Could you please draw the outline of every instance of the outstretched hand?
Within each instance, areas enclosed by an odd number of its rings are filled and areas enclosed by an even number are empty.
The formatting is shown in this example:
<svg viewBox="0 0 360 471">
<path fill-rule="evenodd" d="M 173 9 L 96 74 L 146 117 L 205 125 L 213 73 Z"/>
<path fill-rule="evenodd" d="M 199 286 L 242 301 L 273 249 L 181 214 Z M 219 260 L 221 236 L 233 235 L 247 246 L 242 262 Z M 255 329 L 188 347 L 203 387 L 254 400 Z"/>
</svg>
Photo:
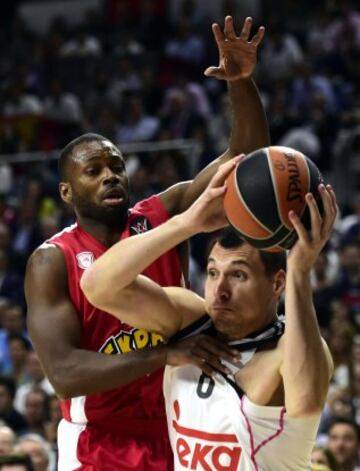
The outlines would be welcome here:
<svg viewBox="0 0 360 471">
<path fill-rule="evenodd" d="M 194 228 L 194 233 L 205 232 L 210 232 L 218 230 L 228 225 L 223 206 L 223 198 L 226 191 L 226 179 L 239 162 L 244 158 L 244 154 L 233 158 L 220 166 L 204 191 L 197 199 L 181 216 L 187 227 Z"/>
<path fill-rule="evenodd" d="M 313 266 L 319 254 L 330 237 L 337 213 L 337 206 L 335 193 L 330 185 L 325 186 L 322 183 L 319 187 L 323 208 L 323 215 L 321 215 L 317 204 L 313 195 L 309 192 L 306 196 L 306 200 L 310 213 L 311 229 L 307 231 L 297 215 L 292 211 L 289 212 L 289 218 L 297 233 L 298 237 L 297 241 L 290 251 L 287 259 L 288 269 L 292 266 L 298 271 L 305 272 L 309 271 Z"/>
<path fill-rule="evenodd" d="M 247 17 L 244 22 L 240 36 L 237 36 L 234 27 L 232 16 L 226 16 L 225 21 L 224 30 L 222 31 L 218 23 L 212 24 L 212 29 L 219 52 L 219 65 L 216 67 L 212 66 L 207 68 L 204 73 L 205 75 L 219 79 L 230 81 L 249 78 L 252 74 L 257 62 L 257 49 L 263 38 L 265 33 L 265 28 L 261 26 L 251 40 L 249 40 L 252 23 L 253 21 L 251 17 Z"/>
</svg>

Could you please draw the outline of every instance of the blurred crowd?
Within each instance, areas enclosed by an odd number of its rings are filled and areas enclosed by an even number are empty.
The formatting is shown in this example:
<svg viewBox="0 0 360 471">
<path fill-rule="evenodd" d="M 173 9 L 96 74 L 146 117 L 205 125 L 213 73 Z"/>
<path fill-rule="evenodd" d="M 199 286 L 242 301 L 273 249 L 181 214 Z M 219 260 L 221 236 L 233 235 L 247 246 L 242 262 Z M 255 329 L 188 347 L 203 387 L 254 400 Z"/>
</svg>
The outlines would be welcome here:
<svg viewBox="0 0 360 471">
<path fill-rule="evenodd" d="M 189 162 L 189 154 L 176 150 L 141 152 L 127 156 L 133 203 L 192 175 L 226 149 L 231 126 L 231 110 L 225 83 L 203 76 L 204 69 L 218 60 L 210 25 L 214 21 L 222 22 L 225 14 L 233 14 L 238 27 L 249 13 L 254 16 L 256 27 L 264 23 L 266 31 L 255 75 L 268 117 L 272 143 L 295 147 L 314 160 L 338 194 L 340 213 L 332 239 L 317 261 L 312 277 L 315 303 L 321 328 L 333 354 L 335 370 L 319 430 L 319 445 L 314 452 L 314 468 L 347 471 L 360 469 L 360 277 L 360 11 L 357 3 L 346 0 L 322 0 L 317 2 L 288 0 L 219 0 L 218 17 L 210 17 L 202 1 L 102 0 L 98 10 L 89 11 L 81 25 L 71 26 L 63 16 L 55 17 L 44 34 L 33 31 L 15 8 L 22 2 L 14 2 L 1 20 L 0 34 L 0 457 L 13 451 L 30 455 L 35 471 L 52 471 L 56 469 L 56 429 L 60 416 L 59 402 L 43 373 L 26 331 L 26 308 L 23 285 L 24 270 L 28 256 L 39 244 L 73 221 L 73 212 L 59 201 L 56 162 L 51 159 L 10 164 L 1 155 L 58 149 L 83 132 L 98 132 L 120 144 L 193 138 L 197 145 L 196 162 Z M 199 236 L 193 240 L 190 269 L 192 286 L 201 292 L 207 237 Z"/>
</svg>

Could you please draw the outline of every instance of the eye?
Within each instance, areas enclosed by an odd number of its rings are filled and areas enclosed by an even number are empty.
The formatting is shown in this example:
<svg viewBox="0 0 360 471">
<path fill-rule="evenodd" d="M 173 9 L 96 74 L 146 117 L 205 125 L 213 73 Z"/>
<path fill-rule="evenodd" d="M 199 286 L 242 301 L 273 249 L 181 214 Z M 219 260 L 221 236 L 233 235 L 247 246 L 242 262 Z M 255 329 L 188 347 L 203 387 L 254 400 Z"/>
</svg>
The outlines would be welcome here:
<svg viewBox="0 0 360 471">
<path fill-rule="evenodd" d="M 239 270 L 237 271 L 235 271 L 233 275 L 234 277 L 243 281 L 246 281 L 248 278 L 247 274 L 243 271 Z"/>
<path fill-rule="evenodd" d="M 99 169 L 95 167 L 89 167 L 85 169 L 85 173 L 90 176 L 93 176 L 98 175 L 99 171 Z"/>
<path fill-rule="evenodd" d="M 116 165 L 112 167 L 113 171 L 116 173 L 123 173 L 125 169 L 124 165 L 120 164 L 118 165 Z"/>
<path fill-rule="evenodd" d="M 208 278 L 215 278 L 216 274 L 216 270 L 210 268 L 210 269 L 207 270 L 207 274 Z"/>
</svg>

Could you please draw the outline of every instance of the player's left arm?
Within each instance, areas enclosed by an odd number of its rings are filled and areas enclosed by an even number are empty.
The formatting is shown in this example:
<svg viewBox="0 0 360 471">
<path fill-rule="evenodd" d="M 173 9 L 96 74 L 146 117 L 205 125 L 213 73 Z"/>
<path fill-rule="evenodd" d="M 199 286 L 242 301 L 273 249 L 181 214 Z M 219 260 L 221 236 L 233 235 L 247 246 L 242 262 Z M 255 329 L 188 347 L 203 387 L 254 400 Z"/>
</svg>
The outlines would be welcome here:
<svg viewBox="0 0 360 471">
<path fill-rule="evenodd" d="M 321 336 L 312 299 L 312 291 L 310 281 L 310 272 L 319 254 L 331 235 L 331 231 L 336 217 L 337 209 L 335 194 L 330 186 L 320 185 L 319 189 L 324 210 L 322 216 L 312 194 L 307 194 L 306 199 L 311 218 L 311 230 L 307 231 L 294 213 L 290 211 L 289 216 L 299 238 L 288 256 L 285 298 L 285 311 L 286 315 L 285 332 L 282 341 L 282 357 L 281 374 L 283 378 L 285 394 L 285 407 L 289 416 L 302 417 L 320 413 L 324 406 L 325 401 L 333 368 L 333 362 L 328 348 Z"/>
<path fill-rule="evenodd" d="M 210 76 L 227 81 L 233 112 L 232 130 L 228 149 L 198 174 L 193 181 L 176 184 L 159 195 L 170 215 L 178 214 L 188 208 L 203 191 L 217 170 L 220 164 L 241 153 L 248 153 L 258 148 L 268 146 L 270 141 L 266 116 L 261 101 L 257 88 L 252 78 L 252 74 L 256 65 L 258 47 L 263 38 L 265 29 L 261 27 L 253 37 L 249 40 L 252 23 L 252 18 L 246 18 L 240 36 L 236 35 L 232 17 L 228 15 L 225 19 L 225 24 L 223 32 L 218 24 L 213 24 L 212 29 L 219 52 L 219 67 L 210 67 L 205 71 L 205 75 Z"/>
</svg>

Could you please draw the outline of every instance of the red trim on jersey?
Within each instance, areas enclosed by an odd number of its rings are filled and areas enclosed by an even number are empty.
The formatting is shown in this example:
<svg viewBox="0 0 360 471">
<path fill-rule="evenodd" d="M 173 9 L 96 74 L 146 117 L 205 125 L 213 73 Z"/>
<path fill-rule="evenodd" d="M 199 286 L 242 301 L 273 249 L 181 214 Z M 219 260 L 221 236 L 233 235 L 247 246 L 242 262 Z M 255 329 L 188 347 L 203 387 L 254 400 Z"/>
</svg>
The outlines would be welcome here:
<svg viewBox="0 0 360 471">
<path fill-rule="evenodd" d="M 243 408 L 244 398 L 246 396 L 242 396 L 240 408 L 244 418 L 246 422 L 248 433 L 249 433 L 251 450 L 251 459 L 254 465 L 255 471 L 259 471 L 259 469 L 255 456 L 261 448 L 271 441 L 277 437 L 283 432 L 284 428 L 284 415 L 286 411 L 285 407 L 282 407 L 280 412 L 279 423 L 279 427 L 274 434 L 270 435 L 269 437 L 264 440 L 255 448 L 254 439 L 254 435 L 252 430 L 250 421 L 246 415 Z"/>
</svg>

